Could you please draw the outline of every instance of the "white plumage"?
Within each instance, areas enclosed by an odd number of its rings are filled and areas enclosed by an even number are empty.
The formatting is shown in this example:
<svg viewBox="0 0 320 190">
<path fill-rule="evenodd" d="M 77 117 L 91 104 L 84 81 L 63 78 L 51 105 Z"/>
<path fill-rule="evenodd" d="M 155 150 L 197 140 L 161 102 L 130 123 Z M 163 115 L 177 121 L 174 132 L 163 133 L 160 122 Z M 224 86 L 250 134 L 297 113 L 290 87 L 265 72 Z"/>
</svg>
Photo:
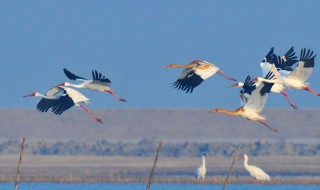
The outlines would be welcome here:
<svg viewBox="0 0 320 190">
<path fill-rule="evenodd" d="M 42 97 L 42 98 L 37 105 L 37 110 L 41 112 L 46 112 L 50 109 L 54 114 L 59 115 L 60 115 L 65 111 L 74 106 L 78 106 L 85 110 L 94 120 L 102 124 L 102 120 L 98 118 L 89 111 L 89 109 L 82 105 L 80 104 L 83 103 L 87 104 L 89 103 L 89 99 L 79 92 L 71 88 L 54 86 L 44 95 L 38 92 L 35 92 L 28 95 L 23 96 L 26 97 Z"/>
<path fill-rule="evenodd" d="M 215 112 L 222 113 L 234 116 L 241 116 L 245 118 L 253 121 L 257 121 L 261 123 L 272 131 L 274 132 L 278 132 L 276 129 L 271 127 L 265 122 L 267 120 L 259 113 L 261 113 L 266 103 L 268 97 L 268 93 L 270 93 L 270 90 L 273 84 L 267 83 L 268 82 L 263 82 L 259 84 L 259 86 L 254 90 L 253 90 L 248 100 L 244 106 L 237 109 L 233 111 L 231 111 L 224 109 L 218 108 L 211 111 L 211 112 Z"/>
<path fill-rule="evenodd" d="M 202 82 L 212 76 L 216 73 L 228 79 L 229 80 L 236 81 L 234 78 L 227 76 L 222 73 L 218 67 L 206 61 L 200 60 L 195 60 L 186 65 L 172 64 L 168 65 L 163 68 L 184 68 L 184 69 L 178 80 L 173 83 L 173 86 L 179 90 L 180 90 L 192 93 L 194 88 L 201 84 Z"/>
<path fill-rule="evenodd" d="M 117 96 L 113 90 L 111 88 L 111 81 L 100 73 L 95 70 L 96 71 L 92 71 L 92 74 L 93 80 L 89 80 L 82 77 L 76 75 L 72 73 L 66 69 L 64 69 L 64 72 L 67 77 L 71 80 L 77 80 L 83 82 L 79 84 L 73 84 L 66 82 L 60 84 L 57 86 L 68 86 L 76 88 L 85 88 L 93 91 L 106 92 L 110 93 L 112 95 L 118 100 L 122 102 L 126 102 L 126 100 Z"/>
<path fill-rule="evenodd" d="M 204 179 L 206 175 L 206 163 L 205 159 L 206 155 L 205 152 L 202 156 L 202 163 L 197 169 L 196 167 L 195 176 L 197 179 Z"/>
<path fill-rule="evenodd" d="M 271 71 L 276 75 L 277 79 L 272 80 L 264 79 L 260 77 L 257 77 L 253 79 L 256 81 L 263 81 L 271 83 L 275 83 L 284 84 L 286 87 L 294 89 L 302 89 L 310 92 L 317 95 L 318 96 L 320 96 L 320 93 L 312 89 L 306 81 L 310 76 L 313 70 L 315 62 L 314 58 L 315 59 L 316 55 L 313 55 L 313 51 L 310 51 L 310 49 L 306 50 L 307 49 L 303 48 L 300 55 L 300 60 L 296 67 L 295 67 L 291 73 L 286 76 L 281 76 L 281 74 L 279 73 L 274 65 L 271 65 Z"/>
<path fill-rule="evenodd" d="M 260 181 L 270 181 L 270 176 L 266 173 L 260 168 L 256 166 L 252 165 L 248 165 L 248 157 L 245 153 L 243 156 L 244 160 L 244 166 L 247 171 L 248 171 L 251 176 Z"/>
</svg>

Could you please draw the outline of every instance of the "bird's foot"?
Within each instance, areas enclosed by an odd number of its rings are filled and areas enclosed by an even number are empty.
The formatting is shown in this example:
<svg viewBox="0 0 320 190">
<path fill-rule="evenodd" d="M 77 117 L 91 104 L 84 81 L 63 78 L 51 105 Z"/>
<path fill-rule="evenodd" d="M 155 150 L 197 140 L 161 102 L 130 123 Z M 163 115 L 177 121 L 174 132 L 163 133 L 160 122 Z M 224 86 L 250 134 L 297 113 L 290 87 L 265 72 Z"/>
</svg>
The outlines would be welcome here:
<svg viewBox="0 0 320 190">
<path fill-rule="evenodd" d="M 289 104 L 296 110 L 298 110 L 298 107 L 296 105 L 292 104 Z"/>
<path fill-rule="evenodd" d="M 125 99 L 121 98 L 119 98 L 119 101 L 123 102 L 127 102 Z"/>
<path fill-rule="evenodd" d="M 95 118 L 95 122 L 96 121 L 100 123 L 103 124 L 102 120 L 98 118 Z"/>
</svg>

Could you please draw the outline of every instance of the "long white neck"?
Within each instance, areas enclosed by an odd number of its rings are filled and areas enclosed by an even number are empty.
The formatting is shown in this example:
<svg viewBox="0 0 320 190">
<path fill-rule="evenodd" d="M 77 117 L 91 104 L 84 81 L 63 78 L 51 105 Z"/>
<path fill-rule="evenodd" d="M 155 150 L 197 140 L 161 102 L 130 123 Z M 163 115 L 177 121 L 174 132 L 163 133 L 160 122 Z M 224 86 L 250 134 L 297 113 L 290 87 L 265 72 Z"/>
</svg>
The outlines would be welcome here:
<svg viewBox="0 0 320 190">
<path fill-rule="evenodd" d="M 202 159 L 202 166 L 205 167 L 205 156 L 203 154 Z"/>
<path fill-rule="evenodd" d="M 277 83 L 282 84 L 285 82 L 281 79 L 277 79 L 279 78 L 271 80 L 262 78 L 259 77 L 258 81 L 261 81 L 271 83 Z"/>
<path fill-rule="evenodd" d="M 41 97 L 42 97 L 46 99 L 50 99 L 55 100 L 53 99 L 58 99 L 58 97 L 56 96 L 47 96 L 40 93 L 38 93 L 34 96 Z"/>
<path fill-rule="evenodd" d="M 77 84 L 65 83 L 65 86 L 68 86 L 76 88 L 86 88 L 85 85 L 85 83 Z"/>
<path fill-rule="evenodd" d="M 244 167 L 247 168 L 248 166 L 248 157 L 246 156 L 244 156 Z"/>
</svg>

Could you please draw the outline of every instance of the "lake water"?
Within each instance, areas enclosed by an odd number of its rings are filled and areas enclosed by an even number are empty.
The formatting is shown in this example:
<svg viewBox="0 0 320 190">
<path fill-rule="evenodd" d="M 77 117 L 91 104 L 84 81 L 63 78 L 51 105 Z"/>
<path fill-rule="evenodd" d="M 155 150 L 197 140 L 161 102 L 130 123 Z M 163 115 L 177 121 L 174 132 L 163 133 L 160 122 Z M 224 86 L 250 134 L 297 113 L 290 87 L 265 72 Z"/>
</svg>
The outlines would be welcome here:
<svg viewBox="0 0 320 190">
<path fill-rule="evenodd" d="M 132 184 L 128 183 L 124 184 L 108 183 L 81 183 L 77 184 L 55 183 L 20 183 L 19 186 L 19 190 L 111 190 L 109 189 L 116 190 L 141 190 L 146 189 L 146 184 L 138 184 L 136 183 Z M 269 189 L 276 190 L 320 190 L 320 185 L 273 185 L 251 184 L 229 184 L 226 189 L 229 190 L 271 190 Z M 151 190 L 210 190 L 215 189 L 219 190 L 222 189 L 222 185 L 202 184 L 151 184 Z M 0 190 L 10 190 L 14 189 L 14 183 L 0 183 Z"/>
</svg>

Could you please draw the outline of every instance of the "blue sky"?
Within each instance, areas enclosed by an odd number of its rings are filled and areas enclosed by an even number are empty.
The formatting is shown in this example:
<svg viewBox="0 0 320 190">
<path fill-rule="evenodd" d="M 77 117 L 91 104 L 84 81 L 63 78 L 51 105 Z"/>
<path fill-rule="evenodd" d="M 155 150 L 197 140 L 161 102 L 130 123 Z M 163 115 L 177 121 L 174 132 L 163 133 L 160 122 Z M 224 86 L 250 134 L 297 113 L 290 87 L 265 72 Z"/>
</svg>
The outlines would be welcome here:
<svg viewBox="0 0 320 190">
<path fill-rule="evenodd" d="M 127 104 L 118 102 L 110 94 L 81 90 L 91 101 L 90 107 L 99 109 L 128 108 L 211 108 L 219 107 L 234 108 L 241 106 L 238 95 L 239 89 L 225 88 L 233 83 L 216 74 L 204 82 L 190 94 L 175 90 L 171 85 L 181 73 L 180 69 L 163 70 L 162 67 L 171 63 L 185 64 L 195 59 L 202 59 L 216 64 L 224 73 L 233 77 L 240 81 L 244 80 L 247 74 L 255 76 L 261 75 L 260 62 L 271 46 L 275 48 L 275 53 L 284 54 L 293 45 L 298 55 L 303 47 L 311 48 L 316 54 L 320 53 L 320 30 L 319 19 L 320 1 L 293 1 L 289 0 L 251 1 L 214 1 L 210 0 L 194 1 L 179 0 L 173 1 L 121 1 L 10 1 L 1 1 L 0 12 L 0 56 L 1 98 L 0 108 L 34 108 L 39 100 L 22 98 L 23 95 L 36 91 L 44 93 L 52 86 L 68 80 L 61 69 L 66 68 L 78 75 L 87 78 L 91 78 L 91 70 L 96 69 L 111 79 L 113 88 L 118 95 L 128 100 Z M 301 108 L 319 108 L 320 98 L 305 91 L 287 90 L 292 100 Z M 291 108 L 280 94 L 270 94 L 266 108 Z M 313 88 L 320 91 L 320 68 L 318 55 L 314 72 L 308 80 Z"/>
</svg>

